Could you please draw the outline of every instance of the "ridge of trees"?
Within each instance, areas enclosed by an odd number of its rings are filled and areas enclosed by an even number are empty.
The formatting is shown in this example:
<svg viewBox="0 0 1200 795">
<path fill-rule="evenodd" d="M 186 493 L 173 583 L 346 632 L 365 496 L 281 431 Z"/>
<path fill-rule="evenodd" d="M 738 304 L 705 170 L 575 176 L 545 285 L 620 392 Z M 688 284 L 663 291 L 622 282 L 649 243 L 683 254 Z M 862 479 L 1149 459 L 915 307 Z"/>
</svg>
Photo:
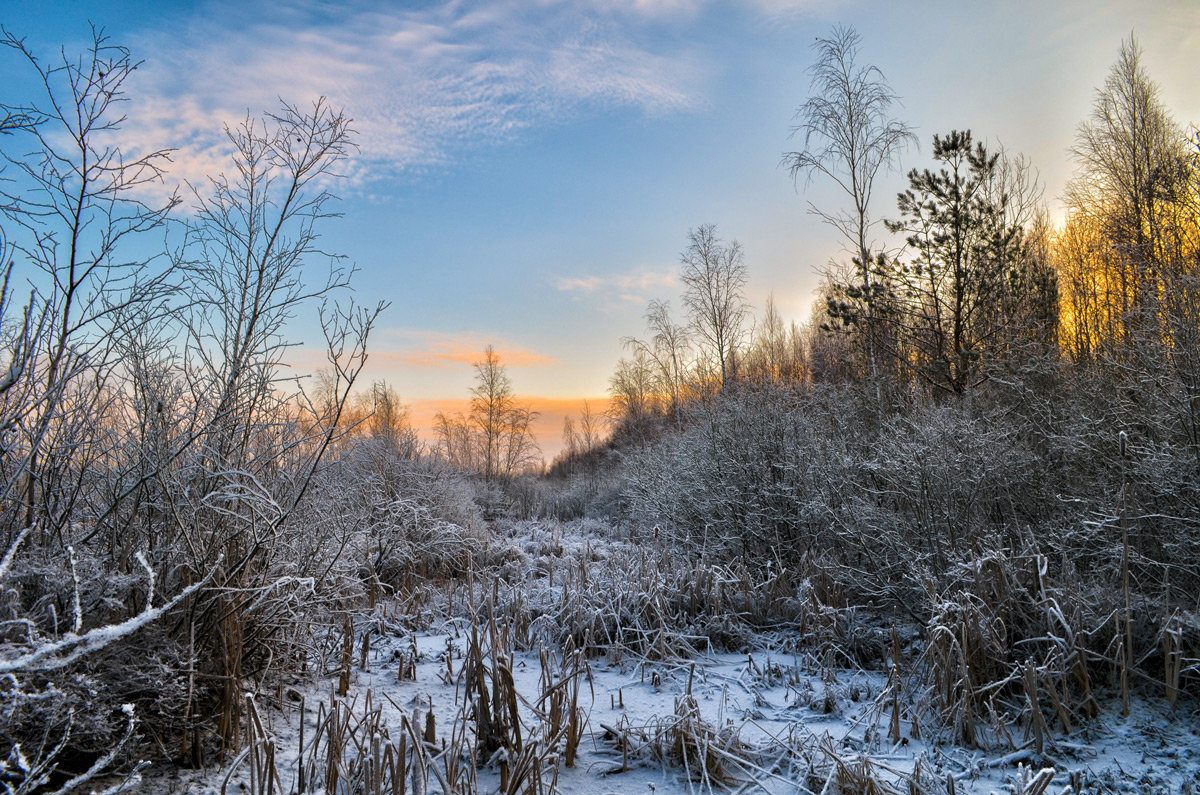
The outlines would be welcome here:
<svg viewBox="0 0 1200 795">
<path fill-rule="evenodd" d="M 1027 159 L 981 141 L 967 129 L 932 136 L 931 166 L 911 169 L 893 212 L 880 215 L 873 202 L 877 177 L 898 165 L 902 154 L 916 139 L 911 128 L 891 115 L 898 97 L 877 67 L 861 64 L 861 39 L 851 28 L 839 27 L 814 45 L 812 95 L 799 108 L 794 132 L 805 146 L 782 160 L 794 178 L 831 180 L 849 200 L 848 208 L 808 208 L 845 238 L 847 261 L 829 273 L 807 324 L 784 323 L 772 298 L 755 325 L 744 301 L 745 265 L 736 242 L 736 266 L 710 258 L 736 287 L 725 296 L 740 301 L 727 334 L 714 335 L 710 308 L 698 302 L 695 279 L 683 278 L 685 321 L 674 322 L 667 301 L 653 301 L 646 310 L 646 336 L 623 339 L 628 355 L 619 361 L 609 384 L 619 425 L 629 428 L 677 427 L 685 409 L 744 383 L 778 382 L 805 389 L 820 383 L 858 384 L 870 393 L 879 419 L 925 397 L 963 397 L 1031 361 L 1069 361 L 1080 367 L 1144 367 L 1145 377 L 1168 378 L 1193 430 L 1200 419 L 1200 298 L 1200 134 L 1184 132 L 1163 105 L 1134 38 L 1125 41 L 1071 150 L 1078 167 L 1064 197 L 1069 210 L 1062 228 L 1052 228 L 1036 171 Z M 715 227 L 705 225 L 690 233 L 683 261 L 692 263 Z M 893 235 L 887 243 L 876 235 L 881 229 Z"/>
</svg>

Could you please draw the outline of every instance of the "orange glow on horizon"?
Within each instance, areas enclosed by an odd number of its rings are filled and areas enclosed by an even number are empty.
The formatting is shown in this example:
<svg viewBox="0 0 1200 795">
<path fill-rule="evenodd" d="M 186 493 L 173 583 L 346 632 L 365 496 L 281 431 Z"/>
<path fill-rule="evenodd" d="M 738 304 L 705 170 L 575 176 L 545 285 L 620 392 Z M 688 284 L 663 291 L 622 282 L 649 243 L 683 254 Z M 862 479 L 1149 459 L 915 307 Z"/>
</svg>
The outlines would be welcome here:
<svg viewBox="0 0 1200 795">
<path fill-rule="evenodd" d="M 516 402 L 534 409 L 538 415 L 532 425 L 533 433 L 541 449 L 544 460 L 548 465 L 563 448 L 562 431 L 565 418 L 569 416 L 577 422 L 586 401 L 594 418 L 604 423 L 611 404 L 610 397 L 549 398 L 534 396 L 516 396 Z M 434 418 L 437 413 L 467 413 L 470 409 L 470 398 L 449 399 L 421 399 L 404 402 L 409 410 L 410 423 L 422 441 L 431 444 L 435 443 Z"/>
</svg>

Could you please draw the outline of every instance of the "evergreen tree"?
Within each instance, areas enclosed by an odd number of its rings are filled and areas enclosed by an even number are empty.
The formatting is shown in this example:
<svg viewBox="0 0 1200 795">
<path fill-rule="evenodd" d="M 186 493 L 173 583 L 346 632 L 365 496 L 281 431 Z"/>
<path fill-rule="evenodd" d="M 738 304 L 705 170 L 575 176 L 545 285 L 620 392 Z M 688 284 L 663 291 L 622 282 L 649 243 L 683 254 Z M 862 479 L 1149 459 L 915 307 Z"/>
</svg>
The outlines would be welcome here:
<svg viewBox="0 0 1200 795">
<path fill-rule="evenodd" d="M 897 197 L 900 219 L 887 222 L 891 232 L 905 234 L 910 259 L 882 263 L 881 270 L 897 299 L 900 335 L 919 376 L 936 390 L 959 395 L 987 379 L 988 369 L 981 363 L 1010 355 L 1014 341 L 1027 331 L 1031 321 L 1054 312 L 1046 306 L 1054 301 L 1053 280 L 1027 229 L 1030 192 L 1038 190 L 1003 153 L 992 153 L 968 131 L 953 131 L 945 136 L 934 136 L 933 156 L 941 168 L 909 171 L 909 187 Z"/>
</svg>

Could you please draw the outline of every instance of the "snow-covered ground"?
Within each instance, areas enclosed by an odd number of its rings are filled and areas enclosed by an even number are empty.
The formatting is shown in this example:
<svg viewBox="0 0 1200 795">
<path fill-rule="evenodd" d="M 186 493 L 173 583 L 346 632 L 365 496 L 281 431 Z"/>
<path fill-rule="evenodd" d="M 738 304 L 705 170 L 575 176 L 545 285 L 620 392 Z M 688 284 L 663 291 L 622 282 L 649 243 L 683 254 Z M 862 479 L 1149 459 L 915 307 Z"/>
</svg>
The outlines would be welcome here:
<svg viewBox="0 0 1200 795">
<path fill-rule="evenodd" d="M 420 622 L 389 620 L 386 607 L 359 626 L 374 628 L 365 666 L 356 640 L 352 664 L 284 694 L 285 710 L 260 708 L 264 735 L 271 740 L 282 793 L 299 791 L 301 761 L 318 759 L 331 705 L 338 701 L 359 718 L 370 712 L 371 728 L 356 735 L 368 756 L 389 743 L 409 749 L 418 744 L 436 771 L 404 779 L 409 791 L 440 792 L 460 777 L 459 791 L 499 792 L 501 759 L 514 771 L 521 765 L 513 736 L 541 772 L 516 790 L 586 794 L 707 792 L 826 793 L 863 791 L 872 783 L 882 792 L 1023 792 L 1080 792 L 1200 792 L 1200 726 L 1193 702 L 1179 701 L 1175 715 L 1159 700 L 1145 699 L 1125 719 L 1115 703 L 1092 722 L 1047 742 L 1042 755 L 1015 725 L 1008 746 L 981 752 L 943 743 L 895 712 L 896 691 L 887 671 L 856 668 L 817 655 L 799 632 L 783 629 L 756 632 L 738 652 L 702 650 L 685 658 L 647 659 L 619 649 L 585 658 L 565 652 L 534 621 L 521 636 L 504 641 L 504 618 L 493 624 L 450 614 Z M 565 599 L 564 573 L 573 569 L 572 556 L 603 557 L 616 542 L 593 536 L 554 536 L 551 544 L 535 535 L 521 540 L 525 600 Z M 261 752 L 214 771 L 169 775 L 150 781 L 151 791 L 181 793 L 260 792 L 261 773 L 251 771 Z M 520 726 L 508 728 L 506 747 L 485 755 L 476 731 L 479 683 L 489 695 L 510 671 Z M 565 718 L 553 732 L 551 693 L 577 686 L 580 723 L 578 753 L 568 767 Z M 547 549 L 561 570 L 554 586 Z M 343 699 L 334 695 L 347 672 L 348 691 Z M 322 791 L 310 772 L 306 791 Z M 460 614 L 472 606 L 459 594 Z M 359 792 L 343 780 L 339 792 Z M 473 633 L 479 650 L 471 663 Z"/>
</svg>

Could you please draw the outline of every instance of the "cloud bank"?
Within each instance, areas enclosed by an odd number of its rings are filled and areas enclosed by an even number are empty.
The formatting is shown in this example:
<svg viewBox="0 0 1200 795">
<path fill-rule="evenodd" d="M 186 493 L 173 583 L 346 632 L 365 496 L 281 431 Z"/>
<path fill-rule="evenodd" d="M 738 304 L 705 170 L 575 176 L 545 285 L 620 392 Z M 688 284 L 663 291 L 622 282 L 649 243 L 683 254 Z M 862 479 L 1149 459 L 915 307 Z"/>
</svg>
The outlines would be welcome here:
<svg viewBox="0 0 1200 795">
<path fill-rule="evenodd" d="M 555 359 L 496 338 L 468 332 L 454 333 L 420 330 L 388 329 L 383 331 L 384 343 L 378 348 L 373 348 L 370 355 L 374 364 L 385 367 L 400 368 L 438 369 L 473 365 L 481 360 L 486 346 L 492 345 L 503 364 L 510 368 L 538 367 L 556 363 Z"/>
<path fill-rule="evenodd" d="M 559 278 L 556 282 L 556 287 L 560 291 L 588 296 L 592 299 L 599 298 L 640 304 L 663 290 L 671 288 L 676 284 L 676 276 L 674 270 L 664 271 L 640 270 L 635 272 L 600 275 L 593 275 Z"/>
<path fill-rule="evenodd" d="M 691 3 L 578 4 L 545 0 L 460 0 L 385 10 L 369 2 L 257 4 L 212 0 L 167 28 L 153 29 L 131 43 L 136 56 L 146 59 L 132 87 L 126 134 L 143 149 L 176 148 L 173 176 L 195 181 L 224 167 L 229 150 L 222 126 L 278 107 L 281 99 L 302 106 L 324 95 L 353 118 L 361 151 L 350 176 L 364 182 L 454 161 L 464 151 L 514 138 L 535 125 L 555 123 L 589 110 L 630 109 L 652 115 L 685 111 L 702 105 L 703 59 L 682 45 L 638 35 L 639 23 L 688 12 Z"/>
</svg>

